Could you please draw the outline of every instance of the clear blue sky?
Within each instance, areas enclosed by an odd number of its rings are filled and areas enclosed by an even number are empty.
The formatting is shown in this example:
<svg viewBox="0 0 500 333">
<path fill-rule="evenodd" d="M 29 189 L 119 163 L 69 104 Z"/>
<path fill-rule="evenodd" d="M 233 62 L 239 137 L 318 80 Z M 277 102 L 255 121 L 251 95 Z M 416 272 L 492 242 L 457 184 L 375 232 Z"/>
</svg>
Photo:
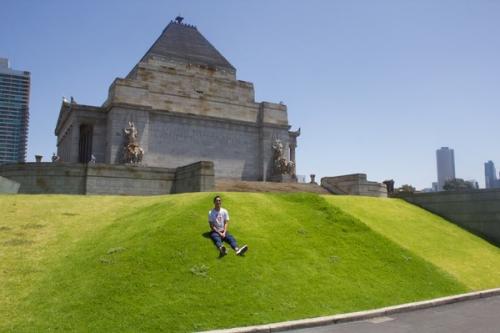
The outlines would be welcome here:
<svg viewBox="0 0 500 333">
<path fill-rule="evenodd" d="M 315 173 L 320 177 L 362 172 L 376 182 L 393 177 L 397 186 L 408 183 L 420 188 L 429 187 L 436 178 L 435 150 L 443 146 L 454 148 L 457 178 L 475 179 L 484 187 L 484 161 L 493 160 L 500 168 L 500 1 L 463 0 L 297 1 L 237 1 L 233 0 L 205 1 L 73 1 L 1 0 L 0 5 L 0 56 L 9 58 L 14 69 L 32 71 L 28 154 L 30 162 L 35 154 L 43 154 L 47 160 L 56 149 L 54 131 L 62 96 L 73 96 L 80 104 L 101 105 L 106 98 L 108 87 L 116 77 L 124 77 L 153 43 L 171 19 L 181 13 L 187 23 L 196 25 L 203 35 L 236 67 L 238 79 L 255 83 L 257 101 L 283 102 L 288 105 L 289 120 L 294 129 L 302 127 L 297 156 L 299 174 Z"/>
</svg>

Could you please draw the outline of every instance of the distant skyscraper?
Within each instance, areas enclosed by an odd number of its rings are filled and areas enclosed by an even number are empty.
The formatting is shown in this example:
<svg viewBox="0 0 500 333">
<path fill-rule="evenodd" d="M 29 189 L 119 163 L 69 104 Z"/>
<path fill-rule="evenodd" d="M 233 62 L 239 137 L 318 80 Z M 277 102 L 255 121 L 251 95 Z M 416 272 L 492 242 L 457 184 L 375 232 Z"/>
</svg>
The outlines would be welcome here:
<svg viewBox="0 0 500 333">
<path fill-rule="evenodd" d="M 485 170 L 485 188 L 493 188 L 498 187 L 499 183 L 498 179 L 497 181 L 496 171 L 494 163 L 490 160 L 484 164 Z"/>
<path fill-rule="evenodd" d="M 0 58 L 0 164 L 9 163 L 25 162 L 26 156 L 29 113 L 30 76 L 30 72 L 10 69 L 8 59 Z"/>
<path fill-rule="evenodd" d="M 453 149 L 446 147 L 442 147 L 436 151 L 437 166 L 438 186 L 438 191 L 442 191 L 446 181 L 448 180 L 455 179 L 455 172 L 454 153 Z"/>
</svg>

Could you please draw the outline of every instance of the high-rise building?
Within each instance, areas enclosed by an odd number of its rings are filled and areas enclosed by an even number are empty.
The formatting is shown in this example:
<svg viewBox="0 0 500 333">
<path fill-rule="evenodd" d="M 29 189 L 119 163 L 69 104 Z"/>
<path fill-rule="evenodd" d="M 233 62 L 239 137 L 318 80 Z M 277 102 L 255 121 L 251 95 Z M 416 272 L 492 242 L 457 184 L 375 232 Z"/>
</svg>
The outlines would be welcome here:
<svg viewBox="0 0 500 333">
<path fill-rule="evenodd" d="M 485 188 L 494 188 L 498 187 L 499 183 L 498 179 L 497 178 L 496 171 L 494 163 L 490 160 L 484 164 L 485 170 Z"/>
<path fill-rule="evenodd" d="M 0 164 L 9 163 L 25 162 L 26 156 L 29 113 L 30 77 L 30 72 L 24 71 L 14 70 L 10 68 L 8 59 L 0 58 Z"/>
<path fill-rule="evenodd" d="M 454 154 L 454 150 L 447 147 L 442 147 L 436 151 L 437 166 L 438 186 L 438 191 L 442 191 L 446 181 L 450 180 L 455 179 L 455 169 Z"/>
</svg>

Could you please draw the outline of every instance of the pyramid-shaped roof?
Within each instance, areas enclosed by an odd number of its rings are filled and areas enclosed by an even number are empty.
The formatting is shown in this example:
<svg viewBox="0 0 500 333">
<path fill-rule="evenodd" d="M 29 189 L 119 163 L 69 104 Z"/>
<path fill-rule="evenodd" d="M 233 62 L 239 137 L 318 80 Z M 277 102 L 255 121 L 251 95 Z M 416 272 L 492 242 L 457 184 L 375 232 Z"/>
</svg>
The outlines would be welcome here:
<svg viewBox="0 0 500 333">
<path fill-rule="evenodd" d="M 170 59 L 183 61 L 191 64 L 204 65 L 211 67 L 235 71 L 235 69 L 217 50 L 197 29 L 195 26 L 185 24 L 178 22 L 171 21 L 167 26 L 159 37 L 147 52 L 141 60 L 142 61 L 154 55 Z"/>
</svg>

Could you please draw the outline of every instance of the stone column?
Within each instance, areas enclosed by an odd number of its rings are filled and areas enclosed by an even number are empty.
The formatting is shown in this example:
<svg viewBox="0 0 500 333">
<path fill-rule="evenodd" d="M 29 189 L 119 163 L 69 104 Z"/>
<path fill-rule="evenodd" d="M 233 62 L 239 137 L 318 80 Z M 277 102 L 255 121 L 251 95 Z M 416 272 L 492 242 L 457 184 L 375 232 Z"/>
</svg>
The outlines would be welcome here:
<svg viewBox="0 0 500 333">
<path fill-rule="evenodd" d="M 296 165 L 297 167 L 296 158 L 296 153 L 295 151 L 297 147 L 297 137 L 300 136 L 300 128 L 296 131 L 289 131 L 289 158 L 292 163 L 293 161 L 293 168 L 292 175 L 291 175 L 294 180 L 297 181 L 296 172 Z"/>
<path fill-rule="evenodd" d="M 295 150 L 297 146 L 295 143 L 291 143 L 289 146 L 290 150 L 290 161 L 294 162 L 296 165 L 295 154 Z"/>
</svg>

